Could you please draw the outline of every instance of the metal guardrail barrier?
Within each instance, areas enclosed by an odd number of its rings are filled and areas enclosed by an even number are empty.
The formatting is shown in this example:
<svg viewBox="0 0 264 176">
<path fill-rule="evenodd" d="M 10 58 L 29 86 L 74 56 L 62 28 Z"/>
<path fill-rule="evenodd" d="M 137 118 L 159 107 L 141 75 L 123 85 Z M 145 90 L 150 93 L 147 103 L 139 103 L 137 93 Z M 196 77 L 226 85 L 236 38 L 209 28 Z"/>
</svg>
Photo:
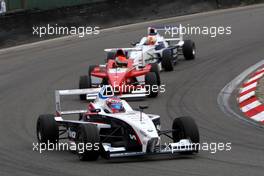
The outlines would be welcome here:
<svg viewBox="0 0 264 176">
<path fill-rule="evenodd" d="M 33 9 L 42 10 L 48 10 L 62 7 L 66 7 L 79 5 L 93 3 L 107 1 L 105 0 L 5 0 L 7 8 L 8 13 L 9 12 L 21 10 L 35 10 Z"/>
<path fill-rule="evenodd" d="M 48 10 L 65 7 L 76 6 L 86 4 L 96 3 L 101 2 L 110 1 L 112 0 L 0 0 L 1 1 L 5 1 L 6 3 L 7 8 L 7 12 L 12 12 L 28 10 Z M 193 0 L 193 3 L 199 2 L 203 1 L 201 2 L 215 3 L 216 7 L 219 8 L 232 5 L 237 5 L 241 3 L 256 3 L 260 1 L 261 0 Z M 136 0 L 122 0 L 125 1 L 130 1 L 132 2 Z"/>
</svg>

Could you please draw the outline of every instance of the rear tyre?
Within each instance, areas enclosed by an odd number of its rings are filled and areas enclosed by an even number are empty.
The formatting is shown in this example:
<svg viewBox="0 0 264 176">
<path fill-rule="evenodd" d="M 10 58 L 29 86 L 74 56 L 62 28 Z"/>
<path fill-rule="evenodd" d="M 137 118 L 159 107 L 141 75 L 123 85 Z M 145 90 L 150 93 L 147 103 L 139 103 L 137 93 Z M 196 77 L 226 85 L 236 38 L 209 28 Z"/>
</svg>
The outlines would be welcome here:
<svg viewBox="0 0 264 176">
<path fill-rule="evenodd" d="M 160 74 L 158 64 L 156 63 L 151 63 L 151 67 L 150 72 L 151 72 L 155 73 L 157 80 L 158 85 L 160 86 L 161 84 Z"/>
<path fill-rule="evenodd" d="M 59 138 L 59 128 L 56 121 L 55 120 L 54 115 L 50 114 L 39 115 L 37 122 L 37 127 L 36 132 L 37 130 L 37 136 L 38 142 L 43 144 L 43 143 L 47 144 L 48 142 L 52 144 L 54 144 L 58 142 Z"/>
<path fill-rule="evenodd" d="M 193 41 L 189 40 L 185 40 L 184 43 L 182 50 L 183 50 L 183 54 L 186 60 L 191 60 L 195 59 L 196 50 L 195 43 Z"/>
<path fill-rule="evenodd" d="M 161 62 L 162 68 L 166 71 L 173 71 L 174 67 L 173 66 L 173 54 L 171 49 L 167 49 L 163 50 L 162 54 L 162 58 Z"/>
<path fill-rule="evenodd" d="M 146 74 L 145 79 L 146 90 L 148 93 L 148 97 L 157 97 L 158 93 L 158 83 L 156 75 L 154 72 L 150 72 Z"/>
<path fill-rule="evenodd" d="M 199 131 L 197 126 L 194 120 L 190 117 L 180 117 L 173 120 L 172 130 L 174 130 L 172 133 L 173 140 L 174 142 L 178 142 L 182 139 L 190 139 L 192 143 L 198 144 L 200 142 L 199 135 Z M 198 148 L 194 151 L 198 153 Z M 189 153 L 193 153 L 191 152 L 186 152 Z"/>
<path fill-rule="evenodd" d="M 113 52 L 107 52 L 107 55 L 106 62 L 108 62 L 108 60 L 114 60 L 115 58 L 115 54 L 117 53 Z"/>
<path fill-rule="evenodd" d="M 88 72 L 88 74 L 91 78 L 91 73 L 94 69 L 94 68 L 98 66 L 96 65 L 89 65 Z"/>
<path fill-rule="evenodd" d="M 99 152 L 99 147 L 100 139 L 99 132 L 96 125 L 90 124 L 80 124 L 80 125 L 77 132 L 77 142 L 76 140 L 77 146 L 84 146 L 83 149 L 78 148 L 77 152 L 80 160 L 83 161 L 94 161 L 98 159 L 100 153 Z M 85 146 L 89 146 L 88 148 Z"/>
<path fill-rule="evenodd" d="M 91 85 L 91 80 L 90 76 L 83 75 L 85 76 L 81 76 L 79 82 L 79 89 L 85 89 L 93 87 Z M 80 100 L 86 100 L 86 94 L 80 94 Z"/>
</svg>

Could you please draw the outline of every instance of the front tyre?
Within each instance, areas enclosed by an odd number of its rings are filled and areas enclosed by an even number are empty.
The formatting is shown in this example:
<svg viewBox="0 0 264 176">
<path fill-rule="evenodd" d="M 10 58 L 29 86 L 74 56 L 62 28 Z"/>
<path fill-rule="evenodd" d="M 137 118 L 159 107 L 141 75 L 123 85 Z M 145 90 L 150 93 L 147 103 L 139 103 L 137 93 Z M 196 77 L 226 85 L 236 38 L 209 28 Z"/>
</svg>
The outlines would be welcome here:
<svg viewBox="0 0 264 176">
<path fill-rule="evenodd" d="M 157 80 L 158 85 L 160 86 L 161 85 L 161 81 L 160 76 L 159 67 L 157 63 L 153 63 L 149 64 L 151 65 L 150 73 L 151 72 L 155 73 Z"/>
<path fill-rule="evenodd" d="M 186 117 L 181 117 L 174 119 L 172 127 L 173 133 L 172 131 L 173 142 L 178 142 L 182 139 L 188 139 L 193 143 L 198 144 L 200 141 L 199 135 L 199 131 L 197 126 L 195 122 L 191 117 L 188 117 L 184 116 Z M 198 149 L 197 149 L 194 151 L 198 153 Z"/>
<path fill-rule="evenodd" d="M 78 147 L 77 150 L 79 158 L 82 161 L 94 161 L 98 159 L 100 152 L 99 154 L 99 149 L 100 139 L 99 132 L 96 125 L 90 124 L 80 124 L 80 126 L 78 128 L 77 135 L 77 139 L 76 143 Z M 82 146 L 81 148 L 79 147 Z"/>
<path fill-rule="evenodd" d="M 154 98 L 152 97 L 157 97 L 158 93 L 158 83 L 156 75 L 154 72 L 150 72 L 146 74 L 145 78 L 145 82 L 146 90 L 148 93 L 148 97 Z"/>
<path fill-rule="evenodd" d="M 173 62 L 173 53 L 171 49 L 167 49 L 163 50 L 162 54 L 162 58 L 161 62 L 162 68 L 166 71 L 173 71 L 174 67 Z"/>
<path fill-rule="evenodd" d="M 59 128 L 56 121 L 54 117 L 54 115 L 50 114 L 39 115 L 37 122 L 37 127 L 36 132 L 37 130 L 37 136 L 38 142 L 43 144 L 43 143 L 47 144 L 48 142 L 54 144 L 58 142 L 59 138 Z"/>
<path fill-rule="evenodd" d="M 191 60 L 195 59 L 196 49 L 195 43 L 191 40 L 185 40 L 184 43 L 182 50 L 183 50 L 183 54 L 186 60 Z"/>
<path fill-rule="evenodd" d="M 91 80 L 90 76 L 84 75 L 85 76 L 80 76 L 79 83 L 79 89 L 85 89 L 93 87 L 91 85 Z M 86 94 L 80 94 L 80 100 L 86 100 Z"/>
</svg>

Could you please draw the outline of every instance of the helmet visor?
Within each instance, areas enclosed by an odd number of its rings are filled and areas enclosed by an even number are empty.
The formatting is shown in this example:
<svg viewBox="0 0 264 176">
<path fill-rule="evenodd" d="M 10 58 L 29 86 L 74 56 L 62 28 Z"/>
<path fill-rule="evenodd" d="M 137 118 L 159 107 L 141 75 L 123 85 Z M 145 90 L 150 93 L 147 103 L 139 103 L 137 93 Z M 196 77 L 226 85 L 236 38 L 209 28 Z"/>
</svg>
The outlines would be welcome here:
<svg viewBox="0 0 264 176">
<path fill-rule="evenodd" d="M 111 109 L 119 110 L 123 110 L 121 109 L 123 108 L 121 103 L 114 103 L 110 105 L 111 107 Z"/>
</svg>

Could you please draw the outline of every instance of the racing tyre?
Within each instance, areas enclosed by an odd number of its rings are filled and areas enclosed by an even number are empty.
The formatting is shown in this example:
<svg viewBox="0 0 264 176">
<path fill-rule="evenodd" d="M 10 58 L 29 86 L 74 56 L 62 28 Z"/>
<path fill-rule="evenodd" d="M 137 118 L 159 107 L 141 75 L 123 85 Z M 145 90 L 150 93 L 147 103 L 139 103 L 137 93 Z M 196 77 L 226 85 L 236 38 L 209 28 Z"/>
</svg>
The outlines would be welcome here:
<svg viewBox="0 0 264 176">
<path fill-rule="evenodd" d="M 173 66 L 173 54 L 171 49 L 167 49 L 163 50 L 162 54 L 162 58 L 161 62 L 162 68 L 166 71 L 173 71 L 174 67 Z"/>
<path fill-rule="evenodd" d="M 145 81 L 146 89 L 149 94 L 148 93 L 148 97 L 157 97 L 158 93 L 158 83 L 156 75 L 154 72 L 150 72 L 148 73 L 147 73 L 145 77 Z"/>
<path fill-rule="evenodd" d="M 178 142 L 182 139 L 190 139 L 192 143 L 197 143 L 197 145 L 200 141 L 199 136 L 199 131 L 197 126 L 194 120 L 190 117 L 180 117 L 175 119 L 174 119 L 172 127 L 173 132 L 172 133 L 173 140 L 174 142 Z M 194 151 L 198 153 L 198 148 Z M 183 152 L 186 153 L 193 153 L 191 152 Z"/>
<path fill-rule="evenodd" d="M 159 72 L 160 74 L 159 69 L 159 68 L 157 63 L 151 63 L 151 68 L 150 72 L 151 72 L 155 73 L 157 80 L 158 85 L 160 86 L 161 83 L 160 76 Z"/>
<path fill-rule="evenodd" d="M 195 43 L 193 41 L 189 40 L 185 40 L 184 43 L 182 50 L 183 50 L 183 54 L 186 60 L 191 60 L 195 59 L 196 50 Z"/>
<path fill-rule="evenodd" d="M 79 82 L 79 89 L 85 89 L 93 87 L 91 85 L 91 81 L 90 76 L 83 75 L 85 76 L 81 76 Z M 86 100 L 86 94 L 80 94 L 80 100 Z"/>
<path fill-rule="evenodd" d="M 38 142 L 43 144 L 43 143 L 47 144 L 49 142 L 50 144 L 54 144 L 58 142 L 59 138 L 59 128 L 56 121 L 55 120 L 54 115 L 50 114 L 39 115 L 37 122 L 37 136 Z"/>
<path fill-rule="evenodd" d="M 80 124 L 80 125 L 77 132 L 77 142 L 76 140 L 77 146 L 86 146 L 82 149 L 78 148 L 77 151 L 79 158 L 82 161 L 94 161 L 98 159 L 100 153 L 99 152 L 99 147 L 100 139 L 99 132 L 96 125 L 90 124 Z M 85 147 L 88 146 L 90 147 Z"/>
<path fill-rule="evenodd" d="M 98 66 L 96 65 L 89 65 L 88 74 L 89 77 L 91 77 L 91 73 L 94 69 L 94 68 Z"/>
<path fill-rule="evenodd" d="M 107 52 L 107 57 L 106 62 L 108 62 L 108 60 L 109 60 L 113 59 L 111 60 L 115 59 L 115 54 L 117 53 L 113 52 Z"/>
</svg>

